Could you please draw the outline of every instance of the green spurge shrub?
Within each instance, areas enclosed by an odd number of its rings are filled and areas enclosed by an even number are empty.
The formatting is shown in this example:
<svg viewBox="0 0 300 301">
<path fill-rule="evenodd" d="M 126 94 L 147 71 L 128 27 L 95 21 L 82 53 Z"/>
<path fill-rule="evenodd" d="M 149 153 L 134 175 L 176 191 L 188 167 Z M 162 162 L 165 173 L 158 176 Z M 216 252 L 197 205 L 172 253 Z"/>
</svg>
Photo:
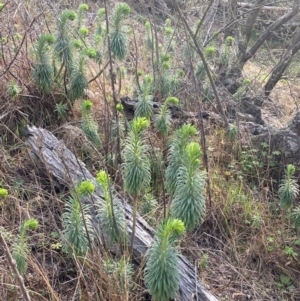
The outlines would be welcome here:
<svg viewBox="0 0 300 301">
<path fill-rule="evenodd" d="M 79 32 L 82 27 L 84 16 L 84 12 L 88 11 L 88 5 L 84 3 L 83 3 L 79 5 L 77 11 L 77 29 Z"/>
<path fill-rule="evenodd" d="M 196 77 L 197 77 L 201 80 L 205 80 L 206 78 L 206 71 L 203 63 L 202 62 L 200 63 L 199 64 L 196 71 Z"/>
<path fill-rule="evenodd" d="M 160 224 L 156 232 L 153 244 L 149 249 L 146 255 L 147 257 L 144 273 L 145 284 L 153 298 L 160 301 L 167 301 L 171 298 L 174 298 L 179 288 L 179 268 L 178 253 L 176 249 L 176 244 L 180 236 L 181 236 L 185 229 L 184 224 L 181 220 L 175 219 L 167 219 L 165 222 Z"/>
<path fill-rule="evenodd" d="M 171 105 L 176 105 L 180 102 L 179 101 L 176 97 L 168 97 L 165 101 L 164 103 L 161 107 L 158 114 L 154 116 L 154 121 L 155 119 L 154 125 L 156 129 L 164 135 L 167 136 L 170 130 L 171 126 L 171 121 L 172 121 L 170 109 L 169 111 L 168 106 Z"/>
<path fill-rule="evenodd" d="M 102 54 L 101 50 L 100 50 L 103 45 L 105 45 L 105 41 L 104 38 L 106 30 L 103 24 L 105 17 L 105 10 L 104 8 L 100 8 L 98 11 L 95 30 L 93 36 L 93 42 L 92 40 L 93 46 L 96 50 L 96 54 L 95 61 L 99 64 L 103 63 L 102 62 Z"/>
<path fill-rule="evenodd" d="M 220 66 L 221 67 L 228 67 L 230 63 L 230 58 L 232 55 L 232 50 L 231 48 L 234 42 L 234 38 L 232 36 L 228 36 L 225 41 L 225 42 L 221 51 L 220 60 L 219 58 Z"/>
<path fill-rule="evenodd" d="M 127 234 L 127 229 L 125 217 L 124 213 L 122 209 L 122 205 L 120 201 L 116 198 L 116 194 L 110 184 L 110 179 L 108 174 L 102 169 L 97 175 L 97 181 L 100 185 L 103 190 L 104 194 L 104 203 L 98 204 L 99 205 L 97 209 L 101 230 L 102 232 L 108 240 L 109 243 L 113 243 L 118 242 L 119 238 L 120 239 L 125 242 Z"/>
<path fill-rule="evenodd" d="M 29 249 L 27 243 L 27 238 L 26 233 L 27 229 L 36 230 L 38 226 L 38 221 L 34 219 L 27 219 L 22 225 L 20 229 L 20 233 L 18 238 L 16 242 L 13 244 L 12 251 L 12 257 L 15 259 L 18 271 L 22 274 L 26 273 L 27 267 L 27 255 L 28 257 Z"/>
<path fill-rule="evenodd" d="M 298 206 L 297 207 L 293 209 L 292 214 L 292 216 L 294 223 L 296 229 L 300 229 L 300 205 Z"/>
<path fill-rule="evenodd" d="M 148 20 L 145 24 L 146 36 L 146 46 L 148 49 L 148 50 L 152 51 L 153 49 L 152 33 L 151 30 L 151 24 Z"/>
<path fill-rule="evenodd" d="M 81 110 L 82 116 L 81 123 L 81 127 L 85 134 L 88 139 L 89 140 L 96 146 L 101 146 L 101 140 L 98 133 L 98 126 L 93 117 L 91 114 L 91 110 L 93 105 L 91 101 L 89 100 L 85 100 L 82 105 Z"/>
<path fill-rule="evenodd" d="M 174 195 L 177 184 L 177 173 L 179 168 L 182 164 L 185 153 L 185 148 L 187 144 L 192 140 L 195 135 L 197 131 L 194 126 L 189 124 L 182 125 L 182 127 L 175 131 L 173 138 L 171 140 L 168 153 L 168 166 L 165 173 L 166 179 L 166 187 L 169 194 Z"/>
<path fill-rule="evenodd" d="M 71 35 L 72 31 L 69 25 L 69 21 L 74 21 L 77 17 L 76 13 L 72 10 L 67 9 L 67 10 L 62 11 L 62 12 L 58 19 L 57 25 L 56 40 L 54 46 L 54 50 L 57 55 L 59 59 L 65 66 L 69 66 L 69 65 L 72 61 L 73 57 L 73 53 L 72 40 Z"/>
<path fill-rule="evenodd" d="M 170 52 L 174 52 L 174 49 L 175 45 L 174 40 L 172 40 L 174 32 L 174 29 L 172 27 L 172 23 L 170 19 L 166 19 L 164 29 L 164 43 L 167 48 L 167 51 Z"/>
<path fill-rule="evenodd" d="M 182 162 L 177 171 L 177 178 L 175 191 L 171 206 L 171 216 L 175 218 L 181 219 L 184 223 L 187 230 L 193 230 L 198 225 L 202 223 L 204 219 L 206 210 L 205 195 L 206 174 L 200 170 L 200 165 L 201 163 L 200 158 L 202 154 L 201 149 L 199 144 L 195 142 L 190 142 L 185 148 L 182 158 Z"/>
<path fill-rule="evenodd" d="M 291 208 L 294 200 L 299 193 L 299 186 L 296 181 L 293 177 L 293 175 L 295 172 L 295 166 L 291 164 L 288 164 L 285 173 L 285 175 L 279 187 L 280 205 L 282 209 L 286 210 Z"/>
<path fill-rule="evenodd" d="M 153 96 L 150 94 L 152 89 L 152 84 L 153 80 L 151 75 L 146 75 L 143 81 L 143 86 L 142 84 L 141 90 L 142 90 L 138 97 L 138 101 L 136 105 L 135 112 L 135 116 L 140 117 L 145 117 L 148 119 L 150 119 L 153 113 L 153 104 L 152 99 L 153 101 Z"/>
<path fill-rule="evenodd" d="M 53 87 L 54 81 L 54 71 L 51 59 L 51 55 L 49 45 L 52 45 L 55 41 L 54 37 L 50 34 L 42 34 L 38 39 L 33 49 L 34 57 L 35 60 L 34 65 L 34 69 L 32 75 L 33 80 L 40 91 L 46 93 L 50 93 Z"/>
<path fill-rule="evenodd" d="M 88 78 L 87 78 L 85 70 L 86 66 L 86 57 L 82 54 L 80 54 L 78 60 L 77 58 L 76 62 L 72 62 L 72 70 L 70 78 L 70 82 L 68 94 L 70 99 L 74 101 L 75 100 L 83 97 L 85 93 L 85 90 L 88 86 Z"/>
<path fill-rule="evenodd" d="M 130 8 L 128 4 L 124 3 L 119 3 L 116 8 L 113 17 L 113 22 L 111 26 L 110 38 L 111 44 L 111 49 L 114 54 L 119 60 L 123 60 L 126 54 L 127 50 L 127 40 L 126 33 L 124 27 L 124 21 L 126 18 L 130 13 Z"/>
<path fill-rule="evenodd" d="M 123 152 L 123 170 L 125 190 L 129 192 L 129 194 L 133 196 L 137 196 L 141 190 L 145 190 L 149 187 L 151 178 L 150 168 L 149 151 L 149 147 L 146 142 L 144 135 L 145 130 L 149 127 L 150 123 L 146 118 L 142 117 L 137 117 L 131 122 L 130 127 L 130 131 L 128 136 L 125 140 L 125 146 Z"/>
<path fill-rule="evenodd" d="M 74 192 L 70 196 L 68 201 L 66 202 L 63 214 L 62 213 L 63 223 L 63 240 L 62 238 L 63 249 L 69 256 L 73 255 L 80 256 L 84 256 L 87 252 L 89 248 L 89 237 L 92 241 L 94 237 L 94 232 L 92 224 L 92 219 L 90 213 L 90 206 L 82 203 L 81 198 L 92 193 L 94 191 L 95 187 L 93 183 L 89 181 L 84 181 L 79 184 Z"/>
<path fill-rule="evenodd" d="M 137 208 L 138 197 L 140 192 L 144 191 L 149 187 L 151 179 L 151 172 L 149 154 L 149 147 L 146 142 L 144 135 L 145 130 L 149 127 L 150 121 L 143 117 L 134 118 L 130 125 L 130 131 L 128 136 L 125 141 L 125 146 L 122 153 L 124 162 L 122 167 L 123 171 L 124 183 L 125 190 L 133 197 L 133 221 L 131 243 L 130 248 L 130 252 L 132 254 L 135 234 Z"/>
</svg>

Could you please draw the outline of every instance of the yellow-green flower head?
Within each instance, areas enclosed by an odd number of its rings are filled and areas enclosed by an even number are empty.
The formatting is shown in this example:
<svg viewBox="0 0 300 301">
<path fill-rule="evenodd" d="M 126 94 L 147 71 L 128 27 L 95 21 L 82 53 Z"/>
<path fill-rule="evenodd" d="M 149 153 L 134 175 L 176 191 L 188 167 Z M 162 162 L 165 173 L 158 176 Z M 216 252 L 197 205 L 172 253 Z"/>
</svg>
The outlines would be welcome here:
<svg viewBox="0 0 300 301">
<path fill-rule="evenodd" d="M 295 173 L 295 169 L 296 170 L 294 165 L 290 164 L 288 164 L 287 167 L 287 173 L 291 175 L 292 175 Z"/>
<path fill-rule="evenodd" d="M 0 188 L 0 197 L 3 198 L 7 197 L 8 195 L 8 190 L 3 188 Z"/>
<path fill-rule="evenodd" d="M 116 108 L 118 112 L 122 112 L 123 110 L 124 109 L 122 104 L 120 103 L 119 102 L 116 106 Z"/>
<path fill-rule="evenodd" d="M 207 47 L 206 47 L 204 51 L 205 51 L 205 55 L 209 58 L 212 58 L 214 55 L 216 51 L 216 48 L 213 46 L 209 46 Z"/>
<path fill-rule="evenodd" d="M 148 128 L 150 124 L 150 122 L 147 118 L 143 117 L 136 117 L 138 118 L 134 118 L 132 122 L 132 128 L 133 132 L 138 133 L 139 133 L 144 130 Z"/>
<path fill-rule="evenodd" d="M 92 101 L 88 100 L 85 100 L 83 103 L 83 108 L 88 111 L 89 110 L 91 109 L 93 105 Z"/>
<path fill-rule="evenodd" d="M 83 46 L 83 44 L 81 40 L 75 39 L 74 38 L 73 43 L 74 47 L 78 49 L 81 49 Z"/>
<path fill-rule="evenodd" d="M 96 50 L 93 48 L 87 48 L 85 52 L 88 57 L 92 59 L 92 58 L 96 58 L 97 54 Z"/>
<path fill-rule="evenodd" d="M 87 181 L 83 181 L 78 185 L 77 189 L 77 193 L 80 195 L 92 194 L 93 193 L 95 189 L 95 185 L 90 181 L 86 180 Z"/>
<path fill-rule="evenodd" d="M 231 46 L 234 41 L 234 38 L 232 36 L 228 36 L 225 41 L 225 43 L 227 46 Z"/>
<path fill-rule="evenodd" d="M 152 76 L 150 75 L 146 75 L 144 78 L 144 82 L 148 84 L 151 84 L 153 80 Z"/>
<path fill-rule="evenodd" d="M 162 69 L 165 70 L 169 70 L 170 68 L 170 63 L 165 61 L 165 62 L 162 63 Z"/>
<path fill-rule="evenodd" d="M 171 35 L 173 31 L 171 27 L 165 27 L 165 31 L 168 36 L 170 36 Z"/>
<path fill-rule="evenodd" d="M 75 12 L 76 11 L 71 10 L 67 10 L 67 16 L 70 21 L 74 21 L 76 19 L 77 15 Z"/>
<path fill-rule="evenodd" d="M 35 219 L 29 219 L 25 221 L 24 226 L 25 229 L 29 229 L 28 228 L 32 230 L 36 230 L 38 227 L 38 221 Z"/>
<path fill-rule="evenodd" d="M 80 37 L 81 36 L 87 36 L 89 32 L 88 28 L 84 27 L 81 27 L 79 30 Z"/>
<path fill-rule="evenodd" d="M 44 34 L 45 39 L 48 43 L 49 44 L 51 45 L 52 44 L 56 41 L 55 40 L 54 36 L 48 33 L 49 34 Z"/>
<path fill-rule="evenodd" d="M 200 143 L 194 142 L 190 142 L 186 147 L 186 152 L 189 157 L 193 160 L 197 160 L 202 155 L 201 148 L 199 144 Z M 195 161 L 195 163 L 199 163 L 201 161 Z"/>
<path fill-rule="evenodd" d="M 170 55 L 168 54 L 163 54 L 161 57 L 161 61 L 164 62 L 169 62 L 170 59 Z"/>
<path fill-rule="evenodd" d="M 179 219 L 175 219 L 171 218 L 172 219 L 168 219 L 164 227 L 164 235 L 166 236 L 170 236 L 174 235 L 178 237 L 182 234 L 185 230 L 184 222 L 183 221 Z"/>
<path fill-rule="evenodd" d="M 105 172 L 107 171 L 102 170 L 98 172 L 97 175 L 97 180 L 101 185 L 105 187 L 106 186 L 108 185 L 109 181 L 109 175 Z"/>
<path fill-rule="evenodd" d="M 249 78 L 245 78 L 243 81 L 243 85 L 248 85 L 252 82 L 251 81 Z"/>
<path fill-rule="evenodd" d="M 166 100 L 166 101 L 168 104 L 177 105 L 179 102 L 178 98 L 174 97 L 168 97 Z"/>
<path fill-rule="evenodd" d="M 88 5 L 84 3 L 83 3 L 79 5 L 79 11 L 87 11 L 88 9 Z"/>
<path fill-rule="evenodd" d="M 101 18 L 105 15 L 105 8 L 100 8 L 98 11 L 98 17 Z"/>
</svg>

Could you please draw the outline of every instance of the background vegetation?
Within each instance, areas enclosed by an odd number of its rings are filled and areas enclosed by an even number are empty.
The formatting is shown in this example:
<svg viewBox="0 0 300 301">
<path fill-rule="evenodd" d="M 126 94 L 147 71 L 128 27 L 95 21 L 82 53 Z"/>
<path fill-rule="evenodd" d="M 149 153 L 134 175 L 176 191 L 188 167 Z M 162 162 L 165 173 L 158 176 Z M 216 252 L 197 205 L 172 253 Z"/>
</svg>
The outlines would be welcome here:
<svg viewBox="0 0 300 301">
<path fill-rule="evenodd" d="M 177 255 L 182 252 L 192 263 L 204 286 L 221 300 L 299 300 L 300 208 L 297 163 L 287 165 L 282 161 L 281 150 L 271 150 L 269 144 L 252 145 L 245 113 L 241 113 L 242 102 L 247 98 L 261 104 L 262 117 L 269 126 L 285 127 L 298 109 L 299 85 L 299 1 L 246 1 L 239 5 L 236 1 L 106 1 L 82 3 L 78 1 L 30 1 L 0 2 L 0 82 L 0 294 L 4 300 L 17 300 L 21 295 L 27 300 L 167 300 L 176 296 L 179 281 Z M 96 182 L 82 181 L 67 189 L 34 164 L 25 145 L 27 124 L 49 129 L 67 145 L 95 176 Z M 136 220 L 140 215 L 156 230 L 153 242 L 140 266 L 135 265 L 133 250 Z M 128 236 L 123 201 L 130 203 L 133 209 L 133 231 Z M 90 214 L 94 209 L 84 203 L 84 198 L 93 198 L 93 192 L 98 189 L 103 190 L 103 200 L 94 200 L 95 215 Z M 135 101 L 134 115 L 122 100 L 125 96 Z M 94 215 L 102 231 L 101 238 L 94 226 Z"/>
</svg>

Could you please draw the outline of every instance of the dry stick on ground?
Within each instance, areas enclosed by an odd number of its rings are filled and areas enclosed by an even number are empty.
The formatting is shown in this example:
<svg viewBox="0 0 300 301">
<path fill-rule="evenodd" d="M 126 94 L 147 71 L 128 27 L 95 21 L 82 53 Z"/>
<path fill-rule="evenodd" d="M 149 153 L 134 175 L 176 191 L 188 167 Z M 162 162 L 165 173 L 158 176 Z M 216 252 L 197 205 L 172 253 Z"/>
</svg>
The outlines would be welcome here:
<svg viewBox="0 0 300 301">
<path fill-rule="evenodd" d="M 23 278 L 20 274 L 17 268 L 16 264 L 14 260 L 3 236 L 2 237 L 2 233 L 0 233 L 0 242 L 3 246 L 4 250 L 5 251 L 7 260 L 11 268 L 16 276 L 16 279 L 19 284 L 21 290 L 24 298 L 27 301 L 31 301 L 31 299 L 26 289 Z"/>
<path fill-rule="evenodd" d="M 216 100 L 217 104 L 217 108 L 222 117 L 226 127 L 226 128 L 230 127 L 226 116 L 222 106 L 216 86 L 213 79 L 208 65 L 204 55 L 195 36 L 183 15 L 183 14 L 176 1 L 177 0 L 172 0 L 175 7 L 179 14 L 181 19 L 185 26 L 189 34 L 193 41 L 195 48 L 196 51 L 199 55 L 203 63 L 205 70 L 207 74 L 214 93 Z"/>
<path fill-rule="evenodd" d="M 85 179 L 89 180 L 96 184 L 96 180 L 81 161 L 76 159 L 73 153 L 61 142 L 55 138 L 55 136 L 48 131 L 40 128 L 32 127 L 27 127 L 27 139 L 26 143 L 29 149 L 29 154 L 36 163 L 36 166 L 40 167 L 42 171 L 48 170 L 48 173 L 52 175 L 60 184 L 71 189 L 81 181 Z M 195 296 L 193 300 L 210 301 L 219 301 L 203 287 L 198 278 L 195 277 L 194 266 L 190 264 L 184 256 L 179 255 L 179 273 L 180 277 L 179 292 L 179 300 L 184 301 L 190 301 Z M 134 241 L 133 255 L 134 259 L 137 263 L 141 263 L 145 255 L 153 240 L 153 229 L 149 226 L 145 220 L 138 215 L 136 225 L 136 233 Z M 125 200 L 123 209 L 127 222 L 127 226 L 128 236 L 132 235 L 132 208 Z M 95 228 L 100 233 L 99 224 L 92 201 L 90 197 L 84 197 L 82 201 L 91 206 L 91 211 L 92 221 Z M 103 192 L 98 185 L 92 196 L 100 202 L 102 202 L 104 197 Z"/>
</svg>

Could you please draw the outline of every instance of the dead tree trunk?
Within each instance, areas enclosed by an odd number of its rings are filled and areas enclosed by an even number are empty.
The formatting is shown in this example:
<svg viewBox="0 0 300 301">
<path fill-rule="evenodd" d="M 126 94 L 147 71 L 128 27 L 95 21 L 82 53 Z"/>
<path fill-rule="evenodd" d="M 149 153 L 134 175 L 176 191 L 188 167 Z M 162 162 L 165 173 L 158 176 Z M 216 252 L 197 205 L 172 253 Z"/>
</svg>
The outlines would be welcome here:
<svg viewBox="0 0 300 301">
<path fill-rule="evenodd" d="M 80 160 L 79 161 L 70 150 L 50 132 L 44 129 L 33 127 L 27 127 L 26 133 L 27 137 L 26 145 L 28 146 L 30 155 L 39 169 L 43 171 L 45 175 L 51 177 L 50 181 L 55 180 L 61 185 L 73 189 L 81 180 L 89 180 L 96 183 L 95 179 Z M 219 301 L 203 287 L 195 273 L 194 267 L 184 256 L 180 255 L 179 259 L 180 263 L 180 277 L 179 300 L 184 301 L 196 300 L 207 301 Z M 133 255 L 136 262 L 140 263 L 152 242 L 153 234 L 153 230 L 142 217 L 137 217 L 136 234 L 134 241 L 134 249 Z M 132 228 L 132 208 L 124 199 L 124 210 L 127 221 L 129 236 L 131 236 Z M 85 198 L 83 201 L 91 205 L 91 214 L 93 218 L 93 223 L 96 230 L 100 232 L 99 226 L 91 198 Z M 103 199 L 103 193 L 98 187 L 93 195 L 93 199 Z"/>
<path fill-rule="evenodd" d="M 228 13 L 228 18 L 224 18 L 226 22 L 228 24 L 237 18 L 237 4 L 238 0 L 229 0 L 227 4 L 228 8 L 227 7 Z M 236 24 L 233 23 L 232 25 L 227 27 L 224 32 L 224 35 L 225 39 L 229 36 L 236 36 Z M 224 11 L 225 13 L 225 8 Z"/>
<path fill-rule="evenodd" d="M 238 87 L 236 82 L 241 76 L 243 67 L 248 60 L 253 57 L 258 50 L 268 38 L 272 31 L 279 29 L 282 25 L 286 23 L 293 18 L 299 13 L 300 9 L 300 0 L 294 0 L 293 9 L 285 14 L 275 21 L 263 32 L 261 34 L 251 48 L 247 50 L 247 44 L 243 46 L 243 43 L 240 43 L 239 55 L 236 63 L 235 63 L 233 68 L 229 71 L 228 76 L 221 81 L 227 86 L 227 88 L 231 94 L 235 93 Z M 255 21 L 259 8 L 253 10 L 253 14 L 250 14 L 248 18 L 249 21 L 246 22 L 246 26 L 253 27 L 253 20 Z M 257 0 L 256 4 L 260 4 L 264 1 Z M 247 30 L 246 33 L 249 34 L 249 30 Z M 244 39 L 247 40 L 247 38 Z"/>
<path fill-rule="evenodd" d="M 300 27 L 295 34 L 292 45 L 291 46 L 284 55 L 279 62 L 274 68 L 271 75 L 264 88 L 265 92 L 265 95 L 268 96 L 281 78 L 286 69 L 288 68 L 294 56 L 300 49 Z"/>
</svg>

